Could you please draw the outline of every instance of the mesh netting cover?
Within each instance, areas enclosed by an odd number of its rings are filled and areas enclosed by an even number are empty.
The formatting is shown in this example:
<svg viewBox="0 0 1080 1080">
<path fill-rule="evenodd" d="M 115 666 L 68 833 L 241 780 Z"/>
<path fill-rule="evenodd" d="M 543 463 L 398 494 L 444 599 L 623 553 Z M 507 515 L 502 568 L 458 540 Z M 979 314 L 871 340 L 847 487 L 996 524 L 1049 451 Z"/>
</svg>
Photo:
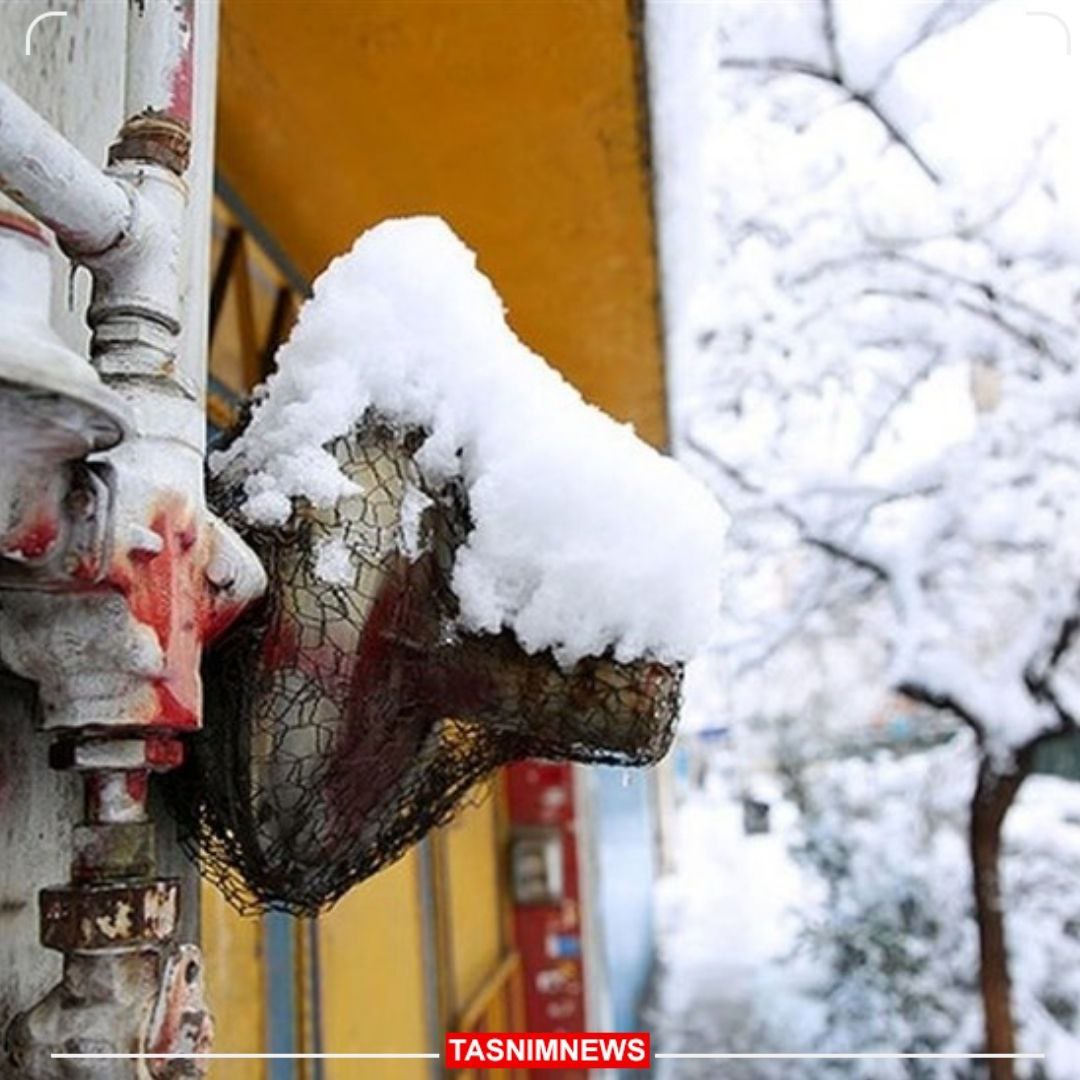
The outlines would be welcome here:
<svg viewBox="0 0 1080 1080">
<path fill-rule="evenodd" d="M 413 458 L 421 433 L 401 435 L 371 420 L 328 445 L 343 471 L 363 491 L 324 511 L 299 500 L 284 527 L 252 527 L 239 513 L 243 490 L 210 481 L 210 504 L 256 550 L 269 576 L 268 594 L 216 643 L 204 658 L 205 726 L 190 744 L 188 763 L 170 782 L 170 801 L 204 874 L 241 910 L 281 909 L 311 915 L 398 857 L 435 825 L 447 820 L 474 784 L 500 764 L 531 757 L 623 765 L 653 764 L 669 747 L 677 712 L 682 670 L 652 661 L 622 663 L 590 657 L 563 669 L 549 652 L 528 655 L 508 630 L 496 635 L 467 634 L 455 628 L 456 602 L 449 584 L 455 550 L 469 532 L 468 509 L 458 487 L 427 491 Z M 431 499 L 420 520 L 418 544 L 402 508 L 411 489 Z M 331 550 L 348 554 L 347 577 L 327 573 L 320 560 Z"/>
</svg>

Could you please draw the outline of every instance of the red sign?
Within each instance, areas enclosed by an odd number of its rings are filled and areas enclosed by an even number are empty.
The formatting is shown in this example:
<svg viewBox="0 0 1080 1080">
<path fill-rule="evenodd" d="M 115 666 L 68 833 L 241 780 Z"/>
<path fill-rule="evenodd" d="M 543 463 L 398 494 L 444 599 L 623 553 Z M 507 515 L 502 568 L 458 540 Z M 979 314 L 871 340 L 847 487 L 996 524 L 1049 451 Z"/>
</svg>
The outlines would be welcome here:
<svg viewBox="0 0 1080 1080">
<path fill-rule="evenodd" d="M 448 1032 L 445 1037 L 444 1066 L 450 1069 L 567 1069 L 607 1069 L 611 1068 L 648 1069 L 650 1062 L 650 1037 L 648 1032 L 619 1033 L 589 1032 L 573 1032 L 557 1034 L 529 1032 L 521 1033 L 485 1033 L 481 1034 Z"/>
<path fill-rule="evenodd" d="M 579 871 L 572 767 L 564 763 L 528 761 L 510 766 L 507 771 L 510 818 L 514 827 L 533 827 L 559 830 L 562 838 L 564 896 L 549 905 L 514 905 L 515 942 L 521 956 L 525 997 L 525 1021 L 529 1031 L 553 1033 L 579 1032 L 587 1026 L 583 961 Z M 563 1080 L 579 1080 L 584 1072 L 567 1068 Z"/>
</svg>

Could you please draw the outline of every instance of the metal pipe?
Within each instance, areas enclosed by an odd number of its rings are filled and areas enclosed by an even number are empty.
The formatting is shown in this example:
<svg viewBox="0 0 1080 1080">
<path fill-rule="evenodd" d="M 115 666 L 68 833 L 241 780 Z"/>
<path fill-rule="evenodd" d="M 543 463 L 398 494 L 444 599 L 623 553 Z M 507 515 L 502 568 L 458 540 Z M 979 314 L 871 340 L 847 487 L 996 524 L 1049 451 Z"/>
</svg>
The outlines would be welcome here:
<svg viewBox="0 0 1080 1080">
<path fill-rule="evenodd" d="M 192 116 L 192 82 L 194 1 L 190 0 L 152 6 L 143 0 L 129 0 L 127 31 L 127 61 L 125 95 L 125 116 L 129 119 L 149 111 L 190 126 Z"/>
<path fill-rule="evenodd" d="M 265 580 L 256 558 L 232 531 L 207 513 L 202 488 L 205 372 L 204 269 L 208 241 L 216 2 L 203 0 L 129 0 L 124 122 L 102 174 L 9 88 L 0 83 L 0 187 L 54 232 L 71 260 L 90 269 L 94 291 L 88 312 L 93 362 L 124 416 L 132 414 L 125 441 L 92 465 L 62 459 L 59 480 L 100 467 L 109 514 L 91 515 L 105 538 L 97 562 L 80 561 L 62 581 L 50 563 L 36 576 L 54 589 L 5 590 L 0 611 L 0 654 L 10 667 L 37 681 L 45 727 L 57 736 L 49 752 L 53 767 L 77 770 L 84 780 L 84 818 L 73 829 L 69 880 L 40 892 L 41 944 L 64 954 L 62 981 L 13 1020 L 5 1038 L 17 1075 L 48 1080 L 101 1075 L 98 1063 L 72 1064 L 53 1055 L 74 1045 L 114 1051 L 147 1050 L 147 1062 L 107 1068 L 110 1077 L 203 1075 L 203 1064 L 170 1060 L 172 1055 L 208 1050 L 212 1027 L 205 1003 L 197 948 L 178 944 L 180 882 L 160 875 L 154 855 L 154 824 L 147 809 L 149 775 L 177 767 L 183 755 L 178 734 L 200 726 L 202 699 L 198 662 L 203 644 L 261 591 Z M 39 342 L 43 331 L 29 317 L 49 278 L 41 273 L 10 282 L 8 322 L 26 331 L 15 358 L 28 372 L 21 382 L 50 390 L 42 364 L 27 364 L 26 339 Z M 37 573 L 49 534 L 36 516 L 16 537 L 16 554 Z M 204 136 L 191 156 L 192 85 L 196 14 L 199 20 L 197 123 Z M 52 491 L 39 475 L 46 464 L 37 445 L 29 462 L 27 491 Z M 59 391 L 81 402 L 88 394 L 69 378 Z M 89 381 L 91 369 L 77 357 L 72 362 Z"/>
<path fill-rule="evenodd" d="M 5 83 L 0 80 L 0 185 L 7 194 L 55 232 L 59 241 L 68 253 L 77 258 L 93 257 L 110 249 L 122 239 L 132 219 L 132 203 L 122 184 L 102 173 Z"/>
<path fill-rule="evenodd" d="M 52 1055 L 72 1045 L 122 1051 L 145 1048 L 149 1062 L 108 1068 L 109 1077 L 203 1075 L 202 1063 L 165 1061 L 171 1054 L 208 1049 L 211 1026 L 202 991 L 197 949 L 174 942 L 179 928 L 180 882 L 161 876 L 154 861 L 154 825 L 146 808 L 148 777 L 179 765 L 182 747 L 177 734 L 200 726 L 199 652 L 210 633 L 223 627 L 263 582 L 258 562 L 238 538 L 206 512 L 202 488 L 203 372 L 190 373 L 180 359 L 186 340 L 204 340 L 184 323 L 201 327 L 200 292 L 191 286 L 193 233 L 204 238 L 210 210 L 200 185 L 197 216 L 191 212 L 190 115 L 194 13 L 192 0 L 131 0 L 128 19 L 126 117 L 102 174 L 8 88 L 0 84 L 0 186 L 56 233 L 68 256 L 91 271 L 94 293 L 87 313 L 93 361 L 105 383 L 131 407 L 135 432 L 107 455 L 110 503 L 108 556 L 99 576 L 46 596 L 34 590 L 5 595 L 0 611 L 0 642 L 6 662 L 37 681 L 46 727 L 58 736 L 50 752 L 52 764 L 84 773 L 84 820 L 73 828 L 70 880 L 39 893 L 42 945 L 65 954 L 62 982 L 13 1021 L 7 1037 L 18 1076 L 57 1080 L 100 1075 L 98 1063 L 74 1065 Z M 200 10 L 200 79 L 212 81 L 215 3 L 210 0 Z M 201 131 L 211 131 L 212 82 L 202 82 Z M 210 149 L 207 135 L 197 159 L 205 169 Z M 189 367 L 206 364 L 200 351 Z"/>
<path fill-rule="evenodd" d="M 144 0 L 129 0 L 126 52 L 125 121 L 117 143 L 110 149 L 110 161 L 146 161 L 162 165 L 179 176 L 186 171 L 190 161 L 195 35 L 195 0 L 175 0 L 148 5 Z"/>
<path fill-rule="evenodd" d="M 104 769 L 87 773 L 84 782 L 85 812 L 86 821 L 91 824 L 119 824 L 140 823 L 147 820 L 147 806 L 149 773 L 147 769 L 137 770 Z"/>
</svg>

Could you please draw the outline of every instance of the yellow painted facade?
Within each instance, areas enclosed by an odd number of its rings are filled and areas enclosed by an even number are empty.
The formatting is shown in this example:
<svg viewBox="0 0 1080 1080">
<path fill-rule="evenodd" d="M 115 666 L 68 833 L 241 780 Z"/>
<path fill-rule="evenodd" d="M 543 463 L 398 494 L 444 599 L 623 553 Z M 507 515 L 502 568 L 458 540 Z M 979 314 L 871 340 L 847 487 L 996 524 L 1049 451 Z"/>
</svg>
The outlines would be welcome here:
<svg viewBox="0 0 1080 1080">
<path fill-rule="evenodd" d="M 307 277 L 312 277 L 365 228 L 388 216 L 440 213 L 474 250 L 507 303 L 511 323 L 524 340 L 568 374 L 584 395 L 658 442 L 664 439 L 664 402 L 656 301 L 657 290 L 635 6 L 625 0 L 363 0 L 338 4 L 288 0 L 227 0 L 223 3 L 217 150 L 220 170 Z"/>
<path fill-rule="evenodd" d="M 320 919 L 319 940 L 322 986 L 323 1044 L 330 1049 L 352 1049 L 376 1052 L 404 1052 L 427 1048 L 428 1040 L 423 1004 L 425 972 L 422 954 L 418 857 L 414 853 L 348 894 L 328 915 Z M 327 1062 L 326 1080 L 347 1080 L 352 1077 L 381 1077 L 420 1080 L 430 1073 L 426 1061 L 385 1063 Z"/>
<path fill-rule="evenodd" d="M 502 897 L 500 866 L 495 856 L 498 851 L 497 803 L 488 797 L 461 812 L 456 819 L 442 829 L 437 841 L 441 846 L 445 863 L 446 881 L 441 898 L 446 909 L 448 939 L 452 969 L 452 992 L 448 1020 L 456 1020 L 475 999 L 503 957 L 504 941 L 501 907 Z"/>
<path fill-rule="evenodd" d="M 219 172 L 247 210 L 304 278 L 310 279 L 365 228 L 389 216 L 432 212 L 444 216 L 471 247 L 503 296 L 514 329 L 594 401 L 659 444 L 666 434 L 637 5 L 631 0 L 360 0 L 353 2 L 223 0 L 217 147 Z M 317 1006 L 319 1030 L 298 1022 L 299 1050 L 438 1050 L 429 1015 L 435 1001 L 439 1029 L 456 1022 L 495 1031 L 520 1024 L 520 979 L 509 928 L 502 791 L 497 782 L 492 793 L 431 837 L 429 865 L 416 852 L 346 896 L 318 925 L 314 946 L 298 928 L 295 940 L 304 974 L 318 984 L 299 993 L 298 1016 Z M 261 922 L 235 917 L 209 889 L 203 889 L 203 937 L 221 1050 L 263 1049 L 267 1044 L 265 932 Z M 211 369 L 221 384 L 242 393 L 258 378 L 275 295 L 285 280 L 249 236 L 243 266 L 234 274 L 219 311 Z M 364 1077 L 432 1077 L 431 1063 L 325 1063 L 330 1080 Z M 263 1080 L 271 1075 L 263 1063 L 219 1065 L 213 1076 Z M 237 218 L 223 211 L 215 244 L 215 263 Z"/>
<path fill-rule="evenodd" d="M 207 992 L 214 1004 L 215 1018 L 215 1051 L 242 1053 L 265 1046 L 265 998 L 263 944 L 260 922 L 243 918 L 235 912 L 213 886 L 204 883 L 201 889 L 200 907 L 201 943 L 206 970 Z M 262 1080 L 265 1074 L 264 1063 L 256 1061 L 237 1061 L 228 1066 L 229 1080 Z"/>
</svg>

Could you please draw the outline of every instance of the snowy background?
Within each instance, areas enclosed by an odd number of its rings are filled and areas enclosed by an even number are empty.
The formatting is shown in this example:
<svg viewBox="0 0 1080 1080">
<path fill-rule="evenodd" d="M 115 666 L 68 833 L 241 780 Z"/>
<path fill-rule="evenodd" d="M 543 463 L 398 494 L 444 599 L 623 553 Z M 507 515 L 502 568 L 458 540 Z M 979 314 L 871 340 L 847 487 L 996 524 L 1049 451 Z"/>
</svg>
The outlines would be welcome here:
<svg viewBox="0 0 1080 1080">
<path fill-rule="evenodd" d="M 981 1023 L 975 981 L 977 953 L 965 852 L 963 774 L 968 751 L 961 741 L 926 753 L 899 754 L 889 751 L 815 764 L 805 782 L 815 801 L 802 807 L 772 791 L 769 833 L 745 835 L 740 794 L 748 780 L 744 758 L 729 749 L 694 752 L 694 778 L 684 771 L 674 872 L 662 881 L 658 899 L 661 946 L 659 991 L 647 1017 L 659 1050 L 688 1052 L 968 1052 L 979 1045 Z M 1022 1026 L 1022 1050 L 1049 1055 L 1039 1076 L 1067 1079 L 1080 1075 L 1076 1004 L 1080 996 L 1077 883 L 1080 878 L 1080 784 L 1049 777 L 1029 779 L 1009 819 L 1006 837 L 1009 924 L 1014 951 L 1014 994 Z M 716 1076 L 768 1080 L 798 1076 L 979 1077 L 978 1067 L 963 1065 L 746 1061 L 726 1064 L 668 1061 L 658 1073 L 663 1080 L 701 1080 Z"/>
<path fill-rule="evenodd" d="M 675 450 L 719 496 L 733 521 L 724 550 L 724 631 L 689 679 L 676 873 L 661 888 L 662 970 L 653 1023 L 663 1050 L 976 1052 L 985 1048 L 978 923 L 1004 910 L 1015 1048 L 1047 1059 L 1016 1064 L 1016 1076 L 1080 1078 L 1080 783 L 1044 775 L 1045 749 L 1076 732 L 1080 703 L 1080 367 L 1080 9 L 1069 3 L 784 0 L 652 3 L 647 14 Z M 966 1063 L 754 1063 L 726 1066 L 724 1076 L 979 1077 L 986 1066 Z M 742 805 L 751 797 L 772 807 L 769 833 L 746 835 Z M 970 857 L 969 829 L 994 843 L 1003 819 L 1001 865 Z M 669 1063 L 669 1077 L 719 1076 L 715 1064 Z"/>
</svg>

